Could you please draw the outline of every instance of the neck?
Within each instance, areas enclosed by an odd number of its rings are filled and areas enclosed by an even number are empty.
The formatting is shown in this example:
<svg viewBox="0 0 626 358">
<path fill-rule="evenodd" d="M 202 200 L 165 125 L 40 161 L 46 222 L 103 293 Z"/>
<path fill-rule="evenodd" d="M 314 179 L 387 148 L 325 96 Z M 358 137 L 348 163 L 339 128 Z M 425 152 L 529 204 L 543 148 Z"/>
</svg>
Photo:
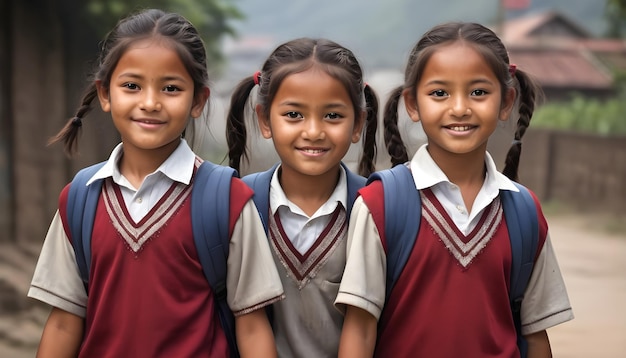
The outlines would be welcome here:
<svg viewBox="0 0 626 358">
<path fill-rule="evenodd" d="M 281 186 L 287 198 L 305 212 L 309 216 L 313 215 L 324 203 L 326 203 L 334 191 L 339 179 L 340 171 L 339 164 L 335 170 L 331 170 L 320 175 L 313 176 L 305 175 L 290 169 L 281 166 L 280 181 Z"/>
<path fill-rule="evenodd" d="M 471 211 L 475 199 L 483 185 L 486 176 L 485 157 L 485 150 L 477 150 L 473 152 L 460 155 L 454 154 L 447 152 L 440 155 L 429 150 L 431 156 L 435 162 L 444 173 L 450 181 L 458 186 L 461 192 L 467 210 Z"/>
<path fill-rule="evenodd" d="M 154 172 L 174 151 L 178 146 L 180 142 L 177 140 L 160 148 L 147 150 L 141 149 L 134 146 L 124 146 L 122 157 L 119 164 L 120 172 L 135 188 L 139 188 L 143 182 L 146 176 Z"/>
</svg>

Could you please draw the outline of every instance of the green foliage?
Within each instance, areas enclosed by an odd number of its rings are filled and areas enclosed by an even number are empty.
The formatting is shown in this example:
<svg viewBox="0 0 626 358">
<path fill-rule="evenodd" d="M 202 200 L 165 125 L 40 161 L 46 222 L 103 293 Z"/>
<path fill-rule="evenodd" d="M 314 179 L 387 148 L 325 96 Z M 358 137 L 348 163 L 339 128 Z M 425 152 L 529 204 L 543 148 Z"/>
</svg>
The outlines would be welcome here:
<svg viewBox="0 0 626 358">
<path fill-rule="evenodd" d="M 571 101 L 567 103 L 551 103 L 543 106 L 536 110 L 532 120 L 532 127 L 538 127 L 555 129 L 570 130 L 589 133 L 595 133 L 605 135 L 622 135 L 626 134 L 626 91 L 622 91 L 620 95 L 615 98 L 603 101 L 596 99 L 586 99 L 579 95 L 575 95 Z"/>
<path fill-rule="evenodd" d="M 166 11 L 177 12 L 184 16 L 195 25 L 205 42 L 208 54 L 208 60 L 211 67 L 221 63 L 222 59 L 220 39 L 225 35 L 234 35 L 235 32 L 230 22 L 243 17 L 239 10 L 227 0 L 89 0 L 76 2 L 76 6 L 81 7 L 85 15 L 89 18 L 89 22 L 95 29 L 101 38 L 122 18 L 134 12 L 148 8 L 158 8 Z"/>
<path fill-rule="evenodd" d="M 621 37 L 623 38 L 626 34 L 626 0 L 607 0 L 605 8 L 605 14 L 608 24 L 607 37 Z"/>
</svg>

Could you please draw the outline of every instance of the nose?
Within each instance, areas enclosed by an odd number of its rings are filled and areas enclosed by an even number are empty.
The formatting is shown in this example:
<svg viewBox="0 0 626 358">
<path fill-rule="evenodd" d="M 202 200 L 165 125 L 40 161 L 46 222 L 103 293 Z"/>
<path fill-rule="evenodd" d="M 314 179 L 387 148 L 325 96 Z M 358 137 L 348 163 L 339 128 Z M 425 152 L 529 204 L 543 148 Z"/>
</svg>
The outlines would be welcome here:
<svg viewBox="0 0 626 358">
<path fill-rule="evenodd" d="M 325 138 L 325 133 L 324 129 L 323 120 L 315 118 L 316 119 L 310 119 L 305 121 L 305 127 L 301 135 L 306 139 L 313 140 L 320 140 Z"/>
<path fill-rule="evenodd" d="M 145 89 L 143 92 L 143 96 L 140 105 L 141 109 L 149 112 L 156 111 L 161 111 L 162 106 L 159 100 L 159 91 L 154 90 L 150 89 Z"/>
<path fill-rule="evenodd" d="M 457 117 L 462 117 L 471 115 L 471 109 L 468 102 L 467 98 L 461 96 L 457 96 L 452 100 L 450 110 L 450 115 Z"/>
</svg>

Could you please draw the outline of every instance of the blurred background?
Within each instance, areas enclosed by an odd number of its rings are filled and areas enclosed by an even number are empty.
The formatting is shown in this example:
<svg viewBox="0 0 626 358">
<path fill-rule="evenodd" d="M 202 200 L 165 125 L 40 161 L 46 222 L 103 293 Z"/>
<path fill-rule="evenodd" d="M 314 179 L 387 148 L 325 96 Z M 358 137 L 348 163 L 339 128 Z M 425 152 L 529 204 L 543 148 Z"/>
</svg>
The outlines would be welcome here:
<svg viewBox="0 0 626 358">
<path fill-rule="evenodd" d="M 563 268 L 577 318 L 555 333 L 562 348 L 558 357 L 622 357 L 626 349 L 626 314 L 619 302 L 626 301 L 626 30 L 626 0 L 472 0 L 422 1 L 404 0 L 283 1 L 273 0 L 0 0 L 0 357 L 32 357 L 48 309 L 25 297 L 39 250 L 49 223 L 57 207 L 58 194 L 78 169 L 106 159 L 119 138 L 108 117 L 96 109 L 84 120 L 79 156 L 67 159 L 60 145 L 46 146 L 47 141 L 75 112 L 102 39 L 120 18 L 140 8 L 154 7 L 181 13 L 200 29 L 208 50 L 212 94 L 206 116 L 192 122 L 186 136 L 200 157 L 227 165 L 224 119 L 231 91 L 239 80 L 254 73 L 278 44 L 297 37 L 327 37 L 351 49 L 364 67 L 366 80 L 378 94 L 382 106 L 390 89 L 403 83 L 404 66 L 411 48 L 427 29 L 444 21 L 474 21 L 488 26 L 498 33 L 509 50 L 511 62 L 538 79 L 545 93 L 524 139 L 519 181 L 534 190 L 544 204 L 552 230 L 556 247 L 563 246 Z M 256 119 L 250 113 L 249 160 L 243 165 L 242 174 L 265 169 L 277 160 L 271 142 L 259 139 L 255 133 Z M 490 141 L 490 151 L 501 168 L 516 125 L 514 118 L 499 128 Z M 401 115 L 399 125 L 411 155 L 424 140 L 420 127 Z M 377 170 L 390 167 L 380 133 L 378 147 Z M 350 149 L 345 162 L 354 169 L 359 156 L 359 144 Z M 592 346 L 605 346 L 614 351 L 598 354 L 589 353 Z M 592 285 L 602 283 L 612 291 L 602 293 Z M 603 271 L 589 271 L 603 261 Z M 588 332 L 593 332 L 598 341 L 589 341 Z M 611 312 L 598 313 L 603 307 Z"/>
</svg>

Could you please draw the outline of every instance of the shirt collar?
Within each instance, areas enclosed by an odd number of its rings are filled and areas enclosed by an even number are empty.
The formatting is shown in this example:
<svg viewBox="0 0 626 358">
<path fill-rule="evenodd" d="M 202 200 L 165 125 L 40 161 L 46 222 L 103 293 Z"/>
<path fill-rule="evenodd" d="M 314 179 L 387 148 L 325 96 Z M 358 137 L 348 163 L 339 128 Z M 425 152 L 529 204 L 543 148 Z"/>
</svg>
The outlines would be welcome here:
<svg viewBox="0 0 626 358">
<path fill-rule="evenodd" d="M 423 144 L 418 150 L 411 160 L 410 165 L 416 187 L 419 190 L 431 187 L 442 182 L 450 183 L 449 179 L 433 160 L 427 149 L 427 144 Z M 494 161 L 489 153 L 485 152 L 486 177 L 483 186 L 485 190 L 494 192 L 501 190 L 519 191 L 515 185 L 508 178 L 498 171 Z"/>
<path fill-rule="evenodd" d="M 180 143 L 173 153 L 156 169 L 154 173 L 160 172 L 172 180 L 188 185 L 190 184 L 193 173 L 196 155 L 190 148 L 185 140 L 181 138 Z M 112 177 L 114 182 L 119 183 L 123 180 L 118 164 L 123 152 L 123 143 L 119 143 L 113 150 L 106 163 L 90 179 L 87 183 L 88 185 L 97 180 Z"/>
<path fill-rule="evenodd" d="M 282 206 L 288 207 L 292 212 L 307 216 L 301 209 L 287 198 L 280 184 L 278 176 L 280 165 L 279 165 L 274 172 L 270 184 L 270 210 L 273 215 Z M 347 195 L 348 195 L 347 186 L 347 176 L 344 168 L 340 165 L 340 178 L 333 192 L 327 201 L 313 216 L 314 217 L 328 214 L 333 212 L 336 208 L 339 202 L 346 209 Z"/>
</svg>

